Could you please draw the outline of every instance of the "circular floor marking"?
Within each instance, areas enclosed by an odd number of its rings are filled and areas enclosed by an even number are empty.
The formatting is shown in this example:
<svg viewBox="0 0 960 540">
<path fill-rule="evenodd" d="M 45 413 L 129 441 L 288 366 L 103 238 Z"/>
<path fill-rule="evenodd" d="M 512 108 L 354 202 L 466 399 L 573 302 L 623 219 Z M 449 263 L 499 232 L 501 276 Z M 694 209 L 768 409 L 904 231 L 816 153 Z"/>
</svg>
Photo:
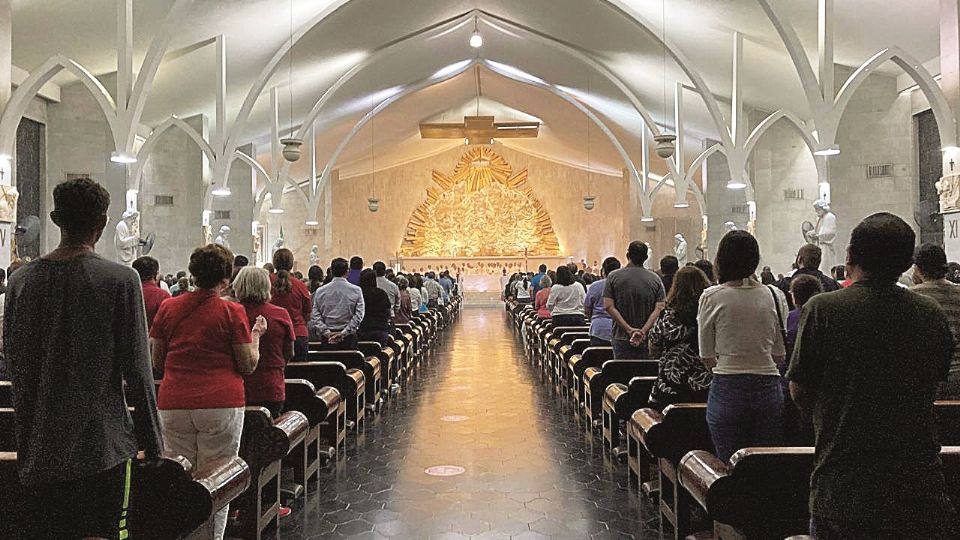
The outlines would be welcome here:
<svg viewBox="0 0 960 540">
<path fill-rule="evenodd" d="M 469 419 L 469 416 L 457 415 L 449 415 L 441 417 L 441 421 L 448 422 L 461 422 Z"/>
<path fill-rule="evenodd" d="M 459 475 L 465 473 L 465 469 L 463 467 L 450 465 L 440 465 L 427 468 L 424 472 L 428 475 L 442 477 L 446 477 Z"/>
</svg>

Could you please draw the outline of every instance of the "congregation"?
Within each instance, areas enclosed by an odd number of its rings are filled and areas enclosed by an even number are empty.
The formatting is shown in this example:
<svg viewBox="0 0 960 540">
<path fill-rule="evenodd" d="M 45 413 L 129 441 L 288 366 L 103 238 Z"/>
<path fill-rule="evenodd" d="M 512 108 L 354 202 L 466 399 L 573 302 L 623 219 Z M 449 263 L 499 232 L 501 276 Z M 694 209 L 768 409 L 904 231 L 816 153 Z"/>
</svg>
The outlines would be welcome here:
<svg viewBox="0 0 960 540">
<path fill-rule="evenodd" d="M 543 264 L 535 275 L 515 274 L 506 282 L 502 296 L 523 337 L 529 356 L 547 371 L 602 434 L 613 455 L 627 458 L 641 482 L 649 477 L 647 456 L 660 457 L 663 443 L 653 439 L 653 431 L 678 416 L 686 425 L 674 425 L 673 444 L 684 450 L 659 462 L 660 477 L 641 486 L 647 495 L 660 499 L 661 533 L 673 527 L 676 539 L 694 532 L 695 511 L 681 506 L 695 498 L 722 530 L 720 504 L 742 505 L 735 528 L 754 531 L 720 538 L 771 538 L 806 532 L 818 539 L 955 538 L 957 496 L 940 456 L 942 446 L 953 444 L 953 427 L 944 428 L 942 409 L 960 398 L 958 375 L 960 368 L 960 285 L 953 281 L 944 249 L 928 242 L 918 246 L 912 228 L 895 214 L 879 213 L 865 218 L 850 234 L 845 266 L 821 273 L 822 248 L 809 242 L 799 248 L 793 269 L 776 279 L 768 266 L 757 275 L 762 256 L 756 239 L 746 231 L 729 231 L 721 240 L 713 263 L 702 259 L 679 268 L 676 257 L 664 257 L 657 272 L 645 269 L 647 246 L 638 240 L 628 244 L 625 265 L 615 256 L 604 260 L 599 277 L 564 265 L 551 272 Z M 759 500 L 762 487 L 777 485 L 773 503 L 721 502 L 732 493 L 704 494 L 717 479 L 737 473 L 738 464 L 756 462 L 755 454 L 783 454 L 776 466 L 743 487 Z M 799 458 L 802 485 L 779 485 L 793 463 L 786 458 Z M 809 506 L 791 517 L 785 500 L 799 492 L 809 496 Z M 797 518 L 809 519 L 809 530 L 798 530 Z M 692 484 L 683 483 L 683 471 L 693 471 Z M 627 449 L 615 446 L 625 434 L 630 441 Z M 765 524 L 750 509 L 764 508 Z M 669 494 L 668 480 L 677 484 Z"/>
<path fill-rule="evenodd" d="M 246 259 L 215 243 L 194 249 L 187 270 L 166 291 L 157 260 L 145 255 L 133 262 L 133 271 L 97 255 L 93 248 L 106 226 L 110 197 L 102 186 L 85 177 L 64 182 L 55 188 L 52 220 L 62 231 L 57 249 L 12 271 L 4 292 L 3 359 L 13 389 L 7 406 L 15 410 L 16 448 L 12 448 L 25 494 L 25 514 L 3 528 L 21 538 L 127 538 L 131 531 L 131 470 L 138 454 L 140 467 L 162 467 L 164 458 L 185 459 L 199 471 L 225 460 L 249 459 L 251 413 L 268 412 L 267 422 L 275 426 L 294 423 L 309 412 L 286 399 L 291 383 L 288 366 L 300 367 L 297 378 L 310 379 L 310 395 L 328 402 L 313 432 L 313 451 L 300 433 L 304 462 L 321 456 L 321 422 L 331 456 L 342 444 L 344 427 L 355 427 L 369 408 L 376 412 L 389 395 L 398 393 L 408 365 L 423 349 L 413 350 L 414 338 L 423 344 L 450 319 L 459 301 L 457 285 L 445 274 L 396 274 L 381 261 L 366 269 L 361 258 L 334 258 L 326 272 L 314 265 L 306 282 L 295 271 L 294 255 L 286 248 L 275 251 L 270 269 L 251 267 Z M 252 522 L 257 539 L 264 525 L 290 514 L 291 508 L 277 504 L 264 521 L 264 487 L 255 481 L 231 514 L 224 499 L 206 525 L 213 538 L 222 538 L 228 525 L 244 537 Z M 356 381 L 357 409 L 344 408 L 349 393 L 331 376 L 311 377 L 308 368 L 336 367 Z M 280 497 L 279 479 L 265 492 Z M 361 365 L 353 365 L 350 354 L 360 354 Z M 137 537 L 150 537 L 142 526 Z M 308 480 L 298 468 L 301 485 Z M 219 482 L 231 480 L 221 471 Z"/>
</svg>

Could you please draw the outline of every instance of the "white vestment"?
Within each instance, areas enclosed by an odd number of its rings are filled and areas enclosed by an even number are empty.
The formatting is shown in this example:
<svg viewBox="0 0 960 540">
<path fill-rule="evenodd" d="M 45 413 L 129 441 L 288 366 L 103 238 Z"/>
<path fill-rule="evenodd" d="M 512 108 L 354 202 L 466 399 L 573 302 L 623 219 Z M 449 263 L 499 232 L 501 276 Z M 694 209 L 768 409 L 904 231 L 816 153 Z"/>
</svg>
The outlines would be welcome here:
<svg viewBox="0 0 960 540">
<path fill-rule="evenodd" d="M 820 247 L 822 251 L 822 257 L 821 268 L 829 273 L 830 269 L 839 264 L 835 247 L 835 243 L 837 232 L 837 219 L 834 213 L 828 212 L 818 219 L 815 230 L 817 237 L 817 243 Z"/>
<path fill-rule="evenodd" d="M 137 249 L 140 243 L 140 239 L 132 234 L 126 221 L 122 220 L 117 223 L 115 234 L 115 244 L 118 262 L 129 266 L 137 257 Z"/>
</svg>

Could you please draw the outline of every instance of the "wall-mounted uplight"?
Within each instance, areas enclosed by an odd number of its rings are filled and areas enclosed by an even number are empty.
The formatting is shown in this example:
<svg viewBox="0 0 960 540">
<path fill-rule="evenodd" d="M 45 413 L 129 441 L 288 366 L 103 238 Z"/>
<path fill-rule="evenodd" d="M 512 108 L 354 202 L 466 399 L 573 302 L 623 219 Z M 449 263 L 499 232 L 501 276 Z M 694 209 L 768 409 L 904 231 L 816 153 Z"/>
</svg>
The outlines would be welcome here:
<svg viewBox="0 0 960 540">
<path fill-rule="evenodd" d="M 833 146 L 818 149 L 813 152 L 814 155 L 821 156 L 834 156 L 840 154 L 840 149 L 839 145 L 831 145 Z"/>
<path fill-rule="evenodd" d="M 731 179 L 731 180 L 727 182 L 726 187 L 727 189 L 736 190 L 744 189 L 747 187 L 746 183 L 740 180 L 735 180 Z"/>
<path fill-rule="evenodd" d="M 645 216 L 641 218 L 641 222 L 653 222 L 655 218 L 651 217 Z"/>
<path fill-rule="evenodd" d="M 690 206 L 688 202 L 677 202 L 675 203 L 674 204 L 674 208 L 689 208 L 689 206 Z"/>
<path fill-rule="evenodd" d="M 231 191 L 229 187 L 224 186 L 215 187 L 211 192 L 212 195 L 218 197 L 227 197 L 231 195 Z"/>
<path fill-rule="evenodd" d="M 115 151 L 111 153 L 110 160 L 115 163 L 122 164 L 132 164 L 137 162 L 137 158 L 133 155 L 122 152 L 117 152 Z"/>
<path fill-rule="evenodd" d="M 311 227 L 315 226 L 319 226 L 319 221 L 315 220 L 307 220 L 305 223 L 306 226 L 311 226 Z"/>
<path fill-rule="evenodd" d="M 960 147 L 956 146 L 945 146 L 940 150 L 943 152 L 960 152 Z M 0 160 L 4 160 L 4 156 L 0 156 Z"/>
<path fill-rule="evenodd" d="M 282 214 L 286 211 L 282 208 L 277 208 L 270 208 L 267 213 L 274 214 Z"/>
</svg>

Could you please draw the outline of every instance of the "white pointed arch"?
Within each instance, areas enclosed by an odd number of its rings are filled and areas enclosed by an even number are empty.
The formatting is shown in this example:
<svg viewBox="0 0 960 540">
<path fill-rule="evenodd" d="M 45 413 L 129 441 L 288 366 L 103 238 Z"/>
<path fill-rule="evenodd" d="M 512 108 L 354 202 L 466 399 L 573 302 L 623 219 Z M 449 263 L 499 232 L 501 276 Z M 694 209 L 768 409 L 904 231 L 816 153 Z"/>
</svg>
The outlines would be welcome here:
<svg viewBox="0 0 960 540">
<path fill-rule="evenodd" d="M 207 157 L 211 161 L 216 160 L 216 154 L 212 146 L 191 126 L 177 116 L 171 116 L 150 132 L 137 154 L 137 163 L 133 165 L 132 171 L 128 178 L 128 188 L 139 190 L 146 161 L 154 149 L 159 140 L 167 130 L 174 128 L 178 129 L 187 135 Z"/>
</svg>

